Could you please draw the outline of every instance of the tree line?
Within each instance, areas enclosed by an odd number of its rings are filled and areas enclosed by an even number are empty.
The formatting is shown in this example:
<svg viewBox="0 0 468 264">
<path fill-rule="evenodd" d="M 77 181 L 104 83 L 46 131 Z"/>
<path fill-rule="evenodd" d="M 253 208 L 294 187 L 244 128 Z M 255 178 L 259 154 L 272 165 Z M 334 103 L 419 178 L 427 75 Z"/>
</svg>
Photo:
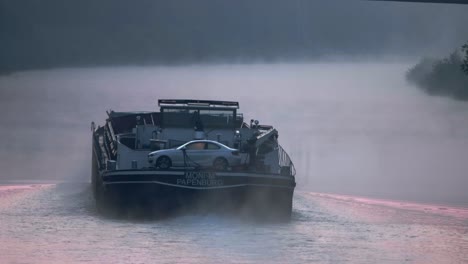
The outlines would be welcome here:
<svg viewBox="0 0 468 264">
<path fill-rule="evenodd" d="M 462 68 L 467 75 L 468 73 L 468 41 L 467 44 L 466 44 L 462 46 L 462 50 L 465 54 L 464 55 L 465 57 L 463 63 Z"/>
<path fill-rule="evenodd" d="M 419 54 L 440 49 L 448 49 L 468 35 L 468 17 L 462 8 L 450 6 L 419 5 L 415 7 L 365 1 L 246 0 L 227 1 L 211 0 L 182 0 L 178 1 L 164 0 L 45 0 L 0 0 L 0 72 L 55 67 L 78 67 L 108 65 L 145 65 L 225 62 L 266 62 L 304 60 L 312 60 L 324 57 L 373 57 L 397 55 L 401 56 Z"/>
<path fill-rule="evenodd" d="M 407 71 L 406 76 L 407 80 L 431 95 L 438 95 L 451 97 L 460 100 L 468 101 L 468 43 L 450 54 L 448 57 L 440 59 L 430 58 L 424 58 L 418 63 Z"/>
</svg>

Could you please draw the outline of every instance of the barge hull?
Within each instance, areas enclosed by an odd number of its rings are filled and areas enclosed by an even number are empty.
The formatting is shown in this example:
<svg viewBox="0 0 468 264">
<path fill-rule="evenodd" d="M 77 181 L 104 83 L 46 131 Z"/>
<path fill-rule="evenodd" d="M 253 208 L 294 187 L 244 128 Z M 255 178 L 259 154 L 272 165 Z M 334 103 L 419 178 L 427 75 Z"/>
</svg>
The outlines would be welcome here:
<svg viewBox="0 0 468 264">
<path fill-rule="evenodd" d="M 294 180 L 289 177 L 277 175 L 266 175 L 251 173 L 200 171 L 151 171 L 129 170 L 125 171 L 102 172 L 99 176 L 94 189 L 98 208 L 105 208 L 110 206 L 119 207 L 113 209 L 143 208 L 148 213 L 156 213 L 161 216 L 188 212 L 223 212 L 228 213 L 239 212 L 258 217 L 290 218 L 292 208 L 292 201 L 295 184 Z"/>
</svg>

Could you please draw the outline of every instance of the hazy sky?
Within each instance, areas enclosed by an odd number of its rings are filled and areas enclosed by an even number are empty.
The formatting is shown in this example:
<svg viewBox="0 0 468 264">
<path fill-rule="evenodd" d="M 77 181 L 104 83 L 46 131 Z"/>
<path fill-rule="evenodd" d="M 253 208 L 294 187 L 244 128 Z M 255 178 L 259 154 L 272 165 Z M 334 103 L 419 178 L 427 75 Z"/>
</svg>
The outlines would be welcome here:
<svg viewBox="0 0 468 264">
<path fill-rule="evenodd" d="M 363 1 L 251 0 L 226 1 L 210 0 L 184 1 L 140 0 L 130 2 L 123 0 L 82 0 L 12 1 L 0 0 L 0 71 L 22 69 L 68 66 L 166 64 L 203 62 L 276 61 L 313 59 L 327 57 L 359 56 L 372 57 L 397 56 L 413 57 L 445 55 L 468 41 L 468 6 L 460 5 Z"/>
</svg>

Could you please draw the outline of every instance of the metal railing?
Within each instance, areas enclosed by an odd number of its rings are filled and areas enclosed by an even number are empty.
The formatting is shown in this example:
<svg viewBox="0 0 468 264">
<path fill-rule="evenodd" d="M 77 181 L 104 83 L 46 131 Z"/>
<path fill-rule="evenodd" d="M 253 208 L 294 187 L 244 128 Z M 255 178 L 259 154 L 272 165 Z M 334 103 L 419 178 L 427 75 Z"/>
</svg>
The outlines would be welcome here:
<svg viewBox="0 0 468 264">
<path fill-rule="evenodd" d="M 296 172 L 294 165 L 291 159 L 285 150 L 278 144 L 278 145 L 279 165 L 283 168 L 284 167 L 289 167 L 290 171 L 290 175 L 295 176 Z"/>
<path fill-rule="evenodd" d="M 101 149 L 99 145 L 99 137 L 95 131 L 93 131 L 93 140 L 92 144 L 93 146 L 93 150 L 96 156 L 98 167 L 100 170 L 103 169 L 104 165 L 104 161 L 103 156 Z"/>
</svg>

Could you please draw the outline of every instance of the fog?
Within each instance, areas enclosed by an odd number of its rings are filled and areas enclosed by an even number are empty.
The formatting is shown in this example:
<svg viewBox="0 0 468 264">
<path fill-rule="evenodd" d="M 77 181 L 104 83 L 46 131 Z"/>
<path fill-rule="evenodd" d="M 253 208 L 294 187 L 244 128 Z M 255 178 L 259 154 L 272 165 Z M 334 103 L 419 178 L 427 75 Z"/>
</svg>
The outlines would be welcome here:
<svg viewBox="0 0 468 264">
<path fill-rule="evenodd" d="M 173 67 L 141 67 L 81 68 L 20 72 L 0 77 L 0 152 L 1 182 L 70 181 L 85 182 L 90 181 L 91 151 L 91 120 L 102 125 L 106 117 L 105 110 L 157 110 L 157 98 L 189 98 L 239 101 L 245 119 L 256 118 L 263 124 L 271 124 L 278 128 L 280 142 L 292 157 L 297 170 L 298 190 L 360 195 L 373 197 L 459 205 L 467 205 L 468 137 L 468 105 L 448 99 L 428 96 L 404 82 L 404 73 L 412 63 L 354 62 L 322 62 L 295 64 L 242 64 L 200 65 Z"/>
</svg>

